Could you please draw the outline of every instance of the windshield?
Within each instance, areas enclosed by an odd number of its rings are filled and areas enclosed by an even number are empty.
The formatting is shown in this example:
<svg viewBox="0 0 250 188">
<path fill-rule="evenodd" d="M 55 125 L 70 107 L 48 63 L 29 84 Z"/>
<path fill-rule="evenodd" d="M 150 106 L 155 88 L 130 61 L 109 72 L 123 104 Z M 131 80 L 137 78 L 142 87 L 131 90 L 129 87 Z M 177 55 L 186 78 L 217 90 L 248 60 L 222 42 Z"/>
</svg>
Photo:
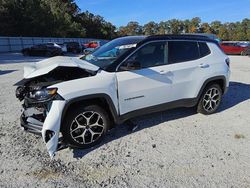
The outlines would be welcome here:
<svg viewBox="0 0 250 188">
<path fill-rule="evenodd" d="M 113 40 L 105 44 L 99 48 L 91 54 L 84 56 L 81 59 L 93 64 L 103 69 L 110 65 L 123 54 L 130 49 L 136 47 L 137 43 L 138 43 L 146 37 L 142 36 L 132 36 L 130 37 L 124 37 L 116 39 Z"/>
</svg>

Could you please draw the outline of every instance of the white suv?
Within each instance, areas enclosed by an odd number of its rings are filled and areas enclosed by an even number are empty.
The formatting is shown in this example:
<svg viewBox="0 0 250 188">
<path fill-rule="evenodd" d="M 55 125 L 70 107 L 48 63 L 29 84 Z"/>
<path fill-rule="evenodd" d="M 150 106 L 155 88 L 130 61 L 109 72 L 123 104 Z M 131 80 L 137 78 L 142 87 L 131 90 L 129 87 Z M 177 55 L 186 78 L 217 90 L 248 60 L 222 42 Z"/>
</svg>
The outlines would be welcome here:
<svg viewBox="0 0 250 188">
<path fill-rule="evenodd" d="M 229 77 L 230 73 L 228 57 L 223 53 L 216 41 L 203 36 L 189 35 L 165 35 L 161 36 L 134 36 L 115 39 L 101 47 L 92 54 L 80 58 L 68 57 L 55 57 L 44 60 L 24 68 L 24 79 L 17 83 L 16 97 L 24 101 L 21 124 L 24 129 L 30 132 L 41 134 L 51 157 L 64 145 L 83 148 L 91 147 L 100 142 L 108 130 L 114 125 L 140 115 L 177 107 L 190 107 L 197 106 L 197 111 L 204 114 L 210 114 L 215 112 L 220 104 L 222 97 L 229 85 Z"/>
</svg>

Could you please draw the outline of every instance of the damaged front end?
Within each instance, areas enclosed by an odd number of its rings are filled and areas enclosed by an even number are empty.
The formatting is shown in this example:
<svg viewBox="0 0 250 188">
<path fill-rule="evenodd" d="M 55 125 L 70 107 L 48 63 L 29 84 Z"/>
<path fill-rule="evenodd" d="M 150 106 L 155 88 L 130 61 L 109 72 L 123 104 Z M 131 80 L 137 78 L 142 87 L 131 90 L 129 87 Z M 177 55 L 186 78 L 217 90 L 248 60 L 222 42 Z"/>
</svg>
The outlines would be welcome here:
<svg viewBox="0 0 250 188">
<path fill-rule="evenodd" d="M 37 88 L 34 90 L 29 87 L 25 87 L 19 86 L 16 91 L 16 95 L 18 99 L 24 100 L 23 107 L 23 111 L 20 118 L 21 122 L 21 126 L 27 131 L 36 134 L 42 135 L 44 141 L 48 150 L 50 157 L 52 158 L 58 149 L 58 145 L 59 133 L 61 121 L 61 114 L 63 110 L 65 104 L 65 100 L 57 93 L 57 88 L 42 89 L 42 88 L 39 89 Z"/>
<path fill-rule="evenodd" d="M 52 86 L 58 83 L 67 81 L 87 77 L 95 75 L 77 67 L 58 67 L 53 70 L 47 74 L 32 78 L 24 79 L 14 85 L 18 86 L 16 90 L 16 97 L 21 101 L 23 101 L 22 107 L 23 107 L 22 113 L 20 118 L 21 120 L 21 126 L 27 131 L 36 134 L 42 135 L 44 141 L 48 150 L 50 157 L 52 158 L 57 150 L 60 149 L 61 143 L 58 143 L 60 131 L 62 115 L 63 110 L 66 102 L 62 96 L 57 92 L 57 88 Z"/>
</svg>

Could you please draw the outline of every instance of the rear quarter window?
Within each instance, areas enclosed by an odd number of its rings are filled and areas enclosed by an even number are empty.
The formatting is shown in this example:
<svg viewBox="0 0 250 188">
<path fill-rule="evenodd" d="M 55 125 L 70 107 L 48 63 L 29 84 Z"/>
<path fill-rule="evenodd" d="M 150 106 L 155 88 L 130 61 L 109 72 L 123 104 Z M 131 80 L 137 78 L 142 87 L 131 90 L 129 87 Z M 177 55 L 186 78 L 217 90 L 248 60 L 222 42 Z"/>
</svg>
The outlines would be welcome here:
<svg viewBox="0 0 250 188">
<path fill-rule="evenodd" d="M 197 43 L 199 44 L 200 58 L 201 56 L 201 58 L 206 56 L 210 54 L 211 52 L 207 44 L 208 43 L 202 42 Z"/>
</svg>

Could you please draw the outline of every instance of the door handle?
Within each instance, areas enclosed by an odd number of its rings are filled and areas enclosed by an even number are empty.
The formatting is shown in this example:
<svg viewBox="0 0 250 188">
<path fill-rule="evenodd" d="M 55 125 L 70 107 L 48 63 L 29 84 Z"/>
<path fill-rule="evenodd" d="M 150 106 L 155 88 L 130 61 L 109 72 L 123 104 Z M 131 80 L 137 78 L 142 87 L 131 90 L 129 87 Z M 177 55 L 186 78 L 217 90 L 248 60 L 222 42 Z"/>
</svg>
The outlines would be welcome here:
<svg viewBox="0 0 250 188">
<path fill-rule="evenodd" d="M 209 66 L 209 64 L 203 64 L 203 63 L 198 66 L 201 68 L 208 68 Z"/>
<path fill-rule="evenodd" d="M 171 71 L 163 70 L 162 69 L 159 73 L 162 75 L 164 75 L 172 73 Z"/>
</svg>

